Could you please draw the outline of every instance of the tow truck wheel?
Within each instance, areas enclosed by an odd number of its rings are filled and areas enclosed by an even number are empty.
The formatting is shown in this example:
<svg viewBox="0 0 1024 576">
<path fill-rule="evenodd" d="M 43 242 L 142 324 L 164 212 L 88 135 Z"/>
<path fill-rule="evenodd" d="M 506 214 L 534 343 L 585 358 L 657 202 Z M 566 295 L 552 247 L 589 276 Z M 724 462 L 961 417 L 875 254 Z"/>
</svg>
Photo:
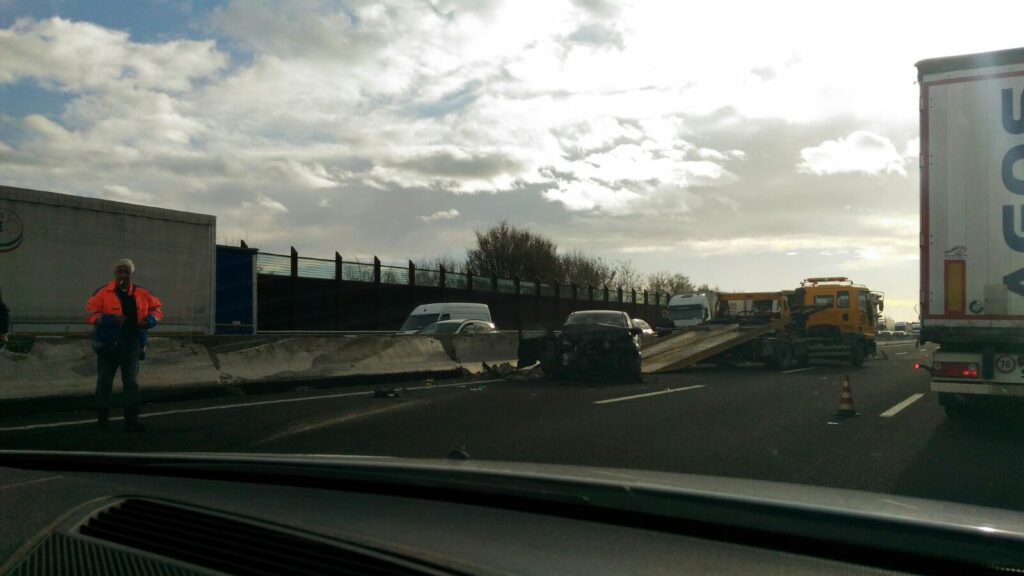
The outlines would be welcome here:
<svg viewBox="0 0 1024 576">
<path fill-rule="evenodd" d="M 792 345 L 786 342 L 780 342 L 775 349 L 774 364 L 780 371 L 788 370 L 792 367 L 795 361 L 795 354 Z"/>
<path fill-rule="evenodd" d="M 859 367 L 863 365 L 865 358 L 865 353 L 864 344 L 858 341 L 853 343 L 851 353 L 851 364 L 856 367 Z"/>
</svg>

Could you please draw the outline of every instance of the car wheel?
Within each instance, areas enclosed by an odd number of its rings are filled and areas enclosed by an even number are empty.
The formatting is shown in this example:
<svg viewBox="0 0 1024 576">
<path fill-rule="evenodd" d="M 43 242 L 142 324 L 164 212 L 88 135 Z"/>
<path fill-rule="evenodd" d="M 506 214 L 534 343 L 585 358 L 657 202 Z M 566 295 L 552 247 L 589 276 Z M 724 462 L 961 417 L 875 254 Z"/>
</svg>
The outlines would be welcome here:
<svg viewBox="0 0 1024 576">
<path fill-rule="evenodd" d="M 645 381 L 643 380 L 642 365 L 642 358 L 638 355 L 632 363 L 630 370 L 630 375 L 632 380 L 637 383 L 641 384 Z"/>
</svg>

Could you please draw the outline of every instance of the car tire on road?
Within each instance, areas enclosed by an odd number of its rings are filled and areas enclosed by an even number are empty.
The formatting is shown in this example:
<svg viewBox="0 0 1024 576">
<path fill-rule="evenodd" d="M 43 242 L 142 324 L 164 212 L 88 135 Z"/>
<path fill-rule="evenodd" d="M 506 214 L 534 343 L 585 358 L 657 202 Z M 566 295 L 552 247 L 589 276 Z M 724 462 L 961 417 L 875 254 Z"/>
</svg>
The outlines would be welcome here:
<svg viewBox="0 0 1024 576">
<path fill-rule="evenodd" d="M 642 360 L 640 356 L 637 356 L 632 365 L 630 369 L 630 378 L 636 383 L 642 384 L 644 382 L 643 378 L 642 367 Z"/>
</svg>

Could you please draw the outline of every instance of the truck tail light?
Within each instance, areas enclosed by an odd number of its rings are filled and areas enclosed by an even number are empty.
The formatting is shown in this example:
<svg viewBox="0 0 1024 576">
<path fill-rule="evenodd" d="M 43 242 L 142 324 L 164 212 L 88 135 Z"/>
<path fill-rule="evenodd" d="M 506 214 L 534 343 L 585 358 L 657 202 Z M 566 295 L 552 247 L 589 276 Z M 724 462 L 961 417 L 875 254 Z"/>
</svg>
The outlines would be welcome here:
<svg viewBox="0 0 1024 576">
<path fill-rule="evenodd" d="M 977 378 L 979 367 L 977 363 L 971 362 L 934 362 L 932 366 L 932 372 L 933 376 L 939 376 L 960 378 L 964 377 L 971 378 Z"/>
</svg>

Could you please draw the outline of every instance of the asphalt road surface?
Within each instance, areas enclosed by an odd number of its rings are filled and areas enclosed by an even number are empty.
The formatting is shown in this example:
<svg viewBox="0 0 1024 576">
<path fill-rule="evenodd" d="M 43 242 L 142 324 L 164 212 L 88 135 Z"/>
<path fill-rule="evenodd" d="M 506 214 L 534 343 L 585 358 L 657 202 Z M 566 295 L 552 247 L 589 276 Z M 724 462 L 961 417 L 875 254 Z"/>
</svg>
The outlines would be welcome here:
<svg viewBox="0 0 1024 576">
<path fill-rule="evenodd" d="M 985 412 L 967 420 L 948 420 L 927 385 L 927 373 L 913 368 L 915 360 L 928 358 L 928 351 L 909 342 L 880 346 L 885 353 L 861 366 L 815 366 L 783 372 L 753 365 L 733 369 L 699 368 L 669 375 L 647 376 L 644 384 L 553 383 L 540 380 L 419 381 L 396 385 L 398 397 L 375 398 L 372 387 L 364 386 L 145 406 L 145 434 L 128 434 L 115 420 L 109 430 L 98 430 L 90 413 L 27 417 L 0 422 L 0 448 L 123 451 L 205 451 L 368 455 L 444 458 L 453 450 L 464 450 L 474 459 L 541 462 L 646 469 L 802 483 L 972 503 L 1024 511 L 1024 459 L 1019 457 L 1024 428 L 1015 410 Z M 848 376 L 858 417 L 836 418 L 843 377 Z"/>
</svg>

